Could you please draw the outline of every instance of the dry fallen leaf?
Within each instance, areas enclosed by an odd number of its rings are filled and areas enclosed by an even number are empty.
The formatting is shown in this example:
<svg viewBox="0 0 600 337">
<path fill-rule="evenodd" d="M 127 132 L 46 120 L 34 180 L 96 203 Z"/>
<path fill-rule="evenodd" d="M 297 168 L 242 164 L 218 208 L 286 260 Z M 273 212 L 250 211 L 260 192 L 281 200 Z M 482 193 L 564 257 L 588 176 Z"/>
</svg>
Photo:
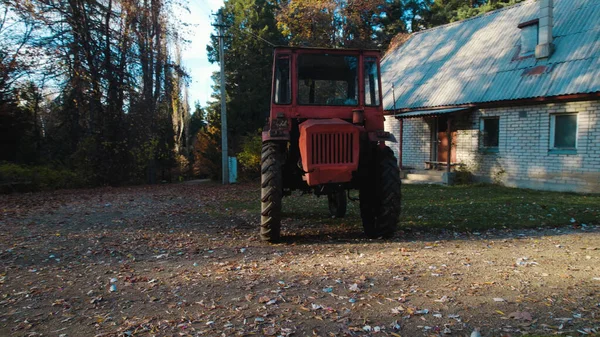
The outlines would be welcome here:
<svg viewBox="0 0 600 337">
<path fill-rule="evenodd" d="M 517 311 L 519 312 L 514 312 L 508 315 L 510 316 L 508 317 L 518 320 L 532 321 L 532 316 L 529 312 L 525 312 Z"/>
</svg>

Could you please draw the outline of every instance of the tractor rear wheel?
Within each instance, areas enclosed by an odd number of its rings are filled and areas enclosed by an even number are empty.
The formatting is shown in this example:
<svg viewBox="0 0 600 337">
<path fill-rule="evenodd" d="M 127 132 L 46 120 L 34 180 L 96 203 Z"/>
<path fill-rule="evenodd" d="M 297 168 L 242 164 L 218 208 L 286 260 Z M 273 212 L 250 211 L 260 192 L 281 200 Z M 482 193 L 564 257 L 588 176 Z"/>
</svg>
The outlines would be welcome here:
<svg viewBox="0 0 600 337">
<path fill-rule="evenodd" d="M 401 182 L 397 162 L 393 152 L 388 146 L 376 149 L 376 165 L 372 166 L 371 170 L 373 174 L 369 174 L 370 179 L 362 183 L 359 192 L 361 216 L 365 233 L 369 238 L 377 238 L 382 237 L 387 238 L 392 237 L 396 230 L 401 209 Z"/>
<path fill-rule="evenodd" d="M 274 142 L 265 142 L 262 144 L 261 163 L 261 215 L 260 236 L 261 240 L 274 242 L 280 239 L 281 223 L 281 215 L 283 191 L 283 185 L 282 172 L 283 158 L 280 145 Z"/>
<path fill-rule="evenodd" d="M 337 218 L 342 218 L 345 216 L 347 208 L 347 199 L 345 190 L 339 190 L 332 193 L 328 194 L 328 203 L 329 211 L 331 216 Z"/>
</svg>

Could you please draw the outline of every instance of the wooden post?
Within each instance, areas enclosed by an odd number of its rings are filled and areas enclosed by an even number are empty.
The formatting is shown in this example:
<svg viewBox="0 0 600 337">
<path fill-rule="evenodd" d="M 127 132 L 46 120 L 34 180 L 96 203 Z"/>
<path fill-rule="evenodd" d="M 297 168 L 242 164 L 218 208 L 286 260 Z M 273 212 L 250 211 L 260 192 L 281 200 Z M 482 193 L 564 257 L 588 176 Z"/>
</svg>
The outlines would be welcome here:
<svg viewBox="0 0 600 337">
<path fill-rule="evenodd" d="M 229 184 L 229 170 L 228 147 L 228 129 L 227 124 L 226 101 L 225 67 L 224 43 L 225 31 L 225 27 L 222 13 L 219 13 L 218 25 L 216 25 L 219 29 L 219 52 L 220 74 L 221 108 L 221 133 L 222 169 L 222 184 Z"/>
<path fill-rule="evenodd" d="M 447 158 L 447 166 L 446 171 L 449 172 L 451 171 L 451 155 L 452 141 L 451 134 L 452 136 L 451 127 L 451 119 L 450 116 L 447 120 L 447 139 L 448 143 Z"/>
</svg>

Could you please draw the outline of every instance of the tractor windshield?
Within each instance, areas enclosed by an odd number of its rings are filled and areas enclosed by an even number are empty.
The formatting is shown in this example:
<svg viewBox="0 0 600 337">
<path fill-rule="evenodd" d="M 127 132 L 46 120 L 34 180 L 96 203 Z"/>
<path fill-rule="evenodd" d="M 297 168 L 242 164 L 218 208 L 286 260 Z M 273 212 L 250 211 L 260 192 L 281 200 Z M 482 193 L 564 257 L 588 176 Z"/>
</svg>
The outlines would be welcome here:
<svg viewBox="0 0 600 337">
<path fill-rule="evenodd" d="M 357 70 L 358 62 L 358 57 L 354 56 L 322 54 L 299 54 L 298 59 L 298 103 L 304 105 L 345 105 L 354 106 L 358 104 L 358 74 Z"/>
</svg>

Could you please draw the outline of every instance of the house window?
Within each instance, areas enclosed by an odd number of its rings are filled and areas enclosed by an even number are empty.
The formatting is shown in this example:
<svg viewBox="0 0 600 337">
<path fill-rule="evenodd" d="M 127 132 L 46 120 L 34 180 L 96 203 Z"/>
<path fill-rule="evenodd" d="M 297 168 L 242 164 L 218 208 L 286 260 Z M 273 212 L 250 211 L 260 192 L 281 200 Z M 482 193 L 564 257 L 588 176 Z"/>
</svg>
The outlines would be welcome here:
<svg viewBox="0 0 600 337">
<path fill-rule="evenodd" d="M 481 144 L 483 149 L 488 150 L 497 151 L 499 144 L 499 120 L 498 116 L 493 118 L 482 118 L 480 125 L 480 131 L 482 136 L 482 140 Z"/>
<path fill-rule="evenodd" d="M 551 150 L 575 150 L 577 146 L 577 130 L 578 126 L 577 113 L 571 113 L 569 114 L 555 114 L 551 115 L 550 126 L 550 146 Z"/>
</svg>

